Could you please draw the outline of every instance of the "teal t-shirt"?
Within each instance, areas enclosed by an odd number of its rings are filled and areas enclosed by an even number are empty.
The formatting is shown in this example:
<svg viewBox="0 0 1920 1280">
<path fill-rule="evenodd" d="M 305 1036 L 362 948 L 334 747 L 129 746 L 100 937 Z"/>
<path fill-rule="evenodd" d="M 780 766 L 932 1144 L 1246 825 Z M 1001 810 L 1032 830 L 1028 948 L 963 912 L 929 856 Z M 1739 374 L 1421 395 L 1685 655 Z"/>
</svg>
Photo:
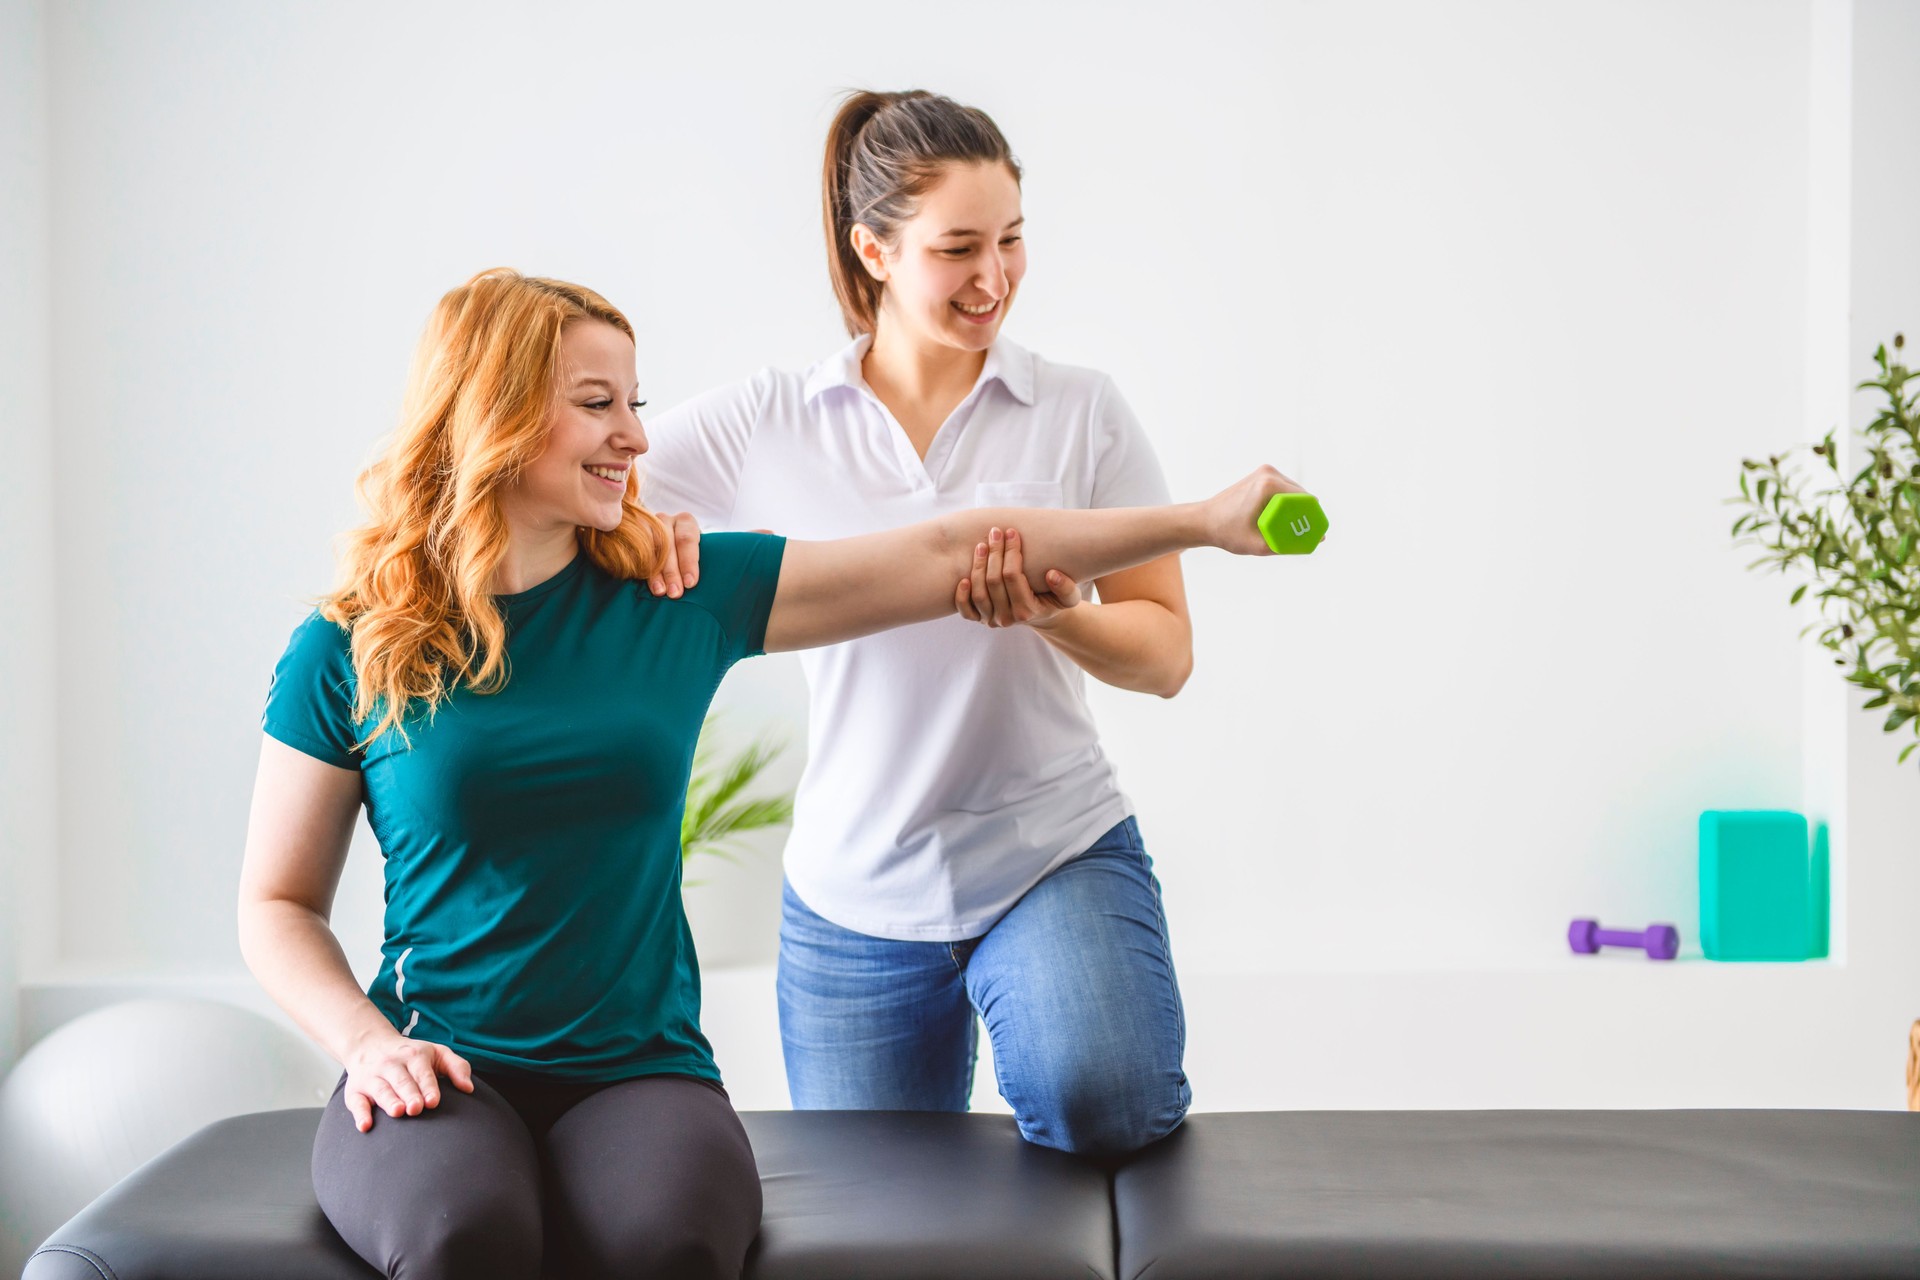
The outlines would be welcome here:
<svg viewBox="0 0 1920 1280">
<path fill-rule="evenodd" d="M 296 629 L 269 690 L 262 726 L 273 737 L 324 762 L 361 772 L 368 819 L 384 856 L 386 902 L 381 967 L 367 995 L 402 1033 L 448 1045 L 477 1066 L 595 1082 L 664 1073 L 720 1078 L 699 1025 L 700 975 L 681 899 L 680 823 L 699 727 L 722 677 L 734 662 L 761 652 L 785 544 L 777 535 L 715 534 L 702 538 L 700 583 L 677 600 L 653 597 L 643 582 L 615 579 L 579 553 L 560 573 L 524 592 L 496 597 L 506 619 L 509 677 L 496 694 L 456 690 L 431 719 L 409 717 L 410 748 L 391 729 L 361 751 L 351 713 L 355 690 L 347 631 L 315 613 Z"/>
</svg>

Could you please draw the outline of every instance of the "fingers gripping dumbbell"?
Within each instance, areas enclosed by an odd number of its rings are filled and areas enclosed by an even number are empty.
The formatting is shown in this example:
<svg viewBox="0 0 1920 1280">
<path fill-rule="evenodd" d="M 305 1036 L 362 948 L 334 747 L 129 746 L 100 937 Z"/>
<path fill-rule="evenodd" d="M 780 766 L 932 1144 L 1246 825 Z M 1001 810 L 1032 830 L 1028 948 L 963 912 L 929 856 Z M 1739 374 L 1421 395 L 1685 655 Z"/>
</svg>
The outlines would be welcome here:
<svg viewBox="0 0 1920 1280">
<path fill-rule="evenodd" d="M 1596 921 L 1589 919 L 1575 919 L 1569 927 L 1568 939 L 1573 952 L 1581 954 L 1594 954 L 1603 946 L 1627 947 L 1644 950 L 1650 960 L 1674 960 L 1679 948 L 1679 933 L 1675 927 L 1665 924 L 1653 924 L 1643 931 L 1610 930 L 1601 928 Z"/>
</svg>

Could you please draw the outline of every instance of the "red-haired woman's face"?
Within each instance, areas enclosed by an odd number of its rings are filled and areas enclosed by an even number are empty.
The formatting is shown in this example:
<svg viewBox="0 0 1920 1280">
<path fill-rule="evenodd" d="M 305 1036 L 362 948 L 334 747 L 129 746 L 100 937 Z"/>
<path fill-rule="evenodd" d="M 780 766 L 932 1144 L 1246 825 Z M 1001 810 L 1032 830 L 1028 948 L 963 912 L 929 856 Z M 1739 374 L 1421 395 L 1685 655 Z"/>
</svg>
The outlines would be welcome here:
<svg viewBox="0 0 1920 1280">
<path fill-rule="evenodd" d="M 922 199 L 915 216 L 902 225 L 891 253 L 865 247 L 861 256 L 884 272 L 883 312 L 918 340 L 973 351 L 985 350 L 994 340 L 1024 276 L 1026 265 L 1020 185 L 1004 163 L 952 165 Z"/>
<path fill-rule="evenodd" d="M 647 450 L 647 440 L 639 418 L 634 343 L 624 332 L 600 320 L 576 320 L 564 328 L 547 446 L 505 495 L 519 520 L 532 530 L 587 527 L 609 532 L 621 523 L 624 499 L 633 480 L 633 459 Z"/>
</svg>

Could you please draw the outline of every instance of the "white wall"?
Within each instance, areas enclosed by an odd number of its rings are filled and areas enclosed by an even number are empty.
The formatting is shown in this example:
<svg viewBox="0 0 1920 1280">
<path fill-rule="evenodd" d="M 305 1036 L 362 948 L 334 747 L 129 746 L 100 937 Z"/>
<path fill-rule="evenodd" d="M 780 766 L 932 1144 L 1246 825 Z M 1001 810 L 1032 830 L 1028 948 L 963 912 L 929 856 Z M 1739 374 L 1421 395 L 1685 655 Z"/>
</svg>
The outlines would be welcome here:
<svg viewBox="0 0 1920 1280">
<path fill-rule="evenodd" d="M 1839 403 L 1832 352 L 1857 365 L 1865 314 L 1843 335 L 1849 253 L 1895 234 L 1822 186 L 1852 141 L 1851 8 L 1810 0 L 1588 6 L 1227 4 L 896 8 L 879 24 L 808 6 L 571 9 L 564 28 L 519 7 L 71 3 L 52 14 L 54 496 L 59 587 L 58 887 L 30 901 L 60 926 L 33 964 L 42 993 L 87 974 L 232 975 L 231 902 L 265 678 L 305 598 L 329 585 L 328 537 L 352 521 L 351 477 L 393 417 L 410 344 L 438 292 L 496 262 L 585 280 L 627 308 L 639 327 L 644 390 L 660 405 L 766 364 L 802 365 L 840 342 L 816 230 L 816 150 L 840 87 L 929 85 L 991 110 L 1026 163 L 1031 273 L 1009 333 L 1049 356 L 1111 370 L 1153 434 L 1177 494 L 1203 496 L 1262 459 L 1295 469 L 1328 500 L 1335 538 L 1306 562 L 1188 557 L 1200 665 L 1172 703 L 1093 689 L 1095 707 L 1160 868 L 1189 999 L 1200 1105 L 1896 1103 L 1894 1010 L 1918 1006 L 1914 944 L 1881 903 L 1915 862 L 1893 815 L 1916 794 L 1799 646 L 1783 583 L 1748 576 L 1725 535 L 1739 459 L 1819 434 L 1809 408 Z M 1569 916 L 1694 924 L 1693 819 L 1703 807 L 1805 806 L 1843 830 L 1845 960 L 1793 968 L 1579 962 L 1562 954 Z M 692 905 L 710 964 L 770 959 L 778 867 L 770 850 L 744 868 L 701 867 Z M 804 716 L 796 664 L 772 658 L 740 670 L 722 695 L 742 729 Z M 378 856 L 361 840 L 337 921 L 358 964 L 370 968 L 378 938 Z M 1652 1036 L 1677 1066 L 1626 1074 L 1582 1043 Z M 765 1056 L 761 995 L 710 1010 Z"/>
<path fill-rule="evenodd" d="M 5 601 L 6 621 L 0 625 L 0 1075 L 9 1066 L 18 1047 L 17 990 L 26 932 L 38 926 L 33 913 L 21 911 L 22 900 L 44 905 L 54 866 L 53 744 L 54 604 L 47 326 L 50 302 L 47 251 L 48 224 L 47 85 L 45 13 L 41 0 L 7 0 L 0 4 L 0 460 L 0 601 Z"/>
<path fill-rule="evenodd" d="M 1898 331 L 1907 334 L 1906 362 L 1920 362 L 1920 244 L 1914 235 L 1914 211 L 1920 208 L 1920 172 L 1910 160 L 1915 121 L 1920 121 L 1920 82 L 1913 77 L 1914 54 L 1920 50 L 1920 7 L 1894 0 L 1861 0 L 1855 5 L 1851 250 L 1852 363 L 1849 384 L 1878 375 L 1868 354 Z M 1920 929 L 1915 928 L 1914 905 L 1920 902 L 1920 787 L 1911 756 L 1905 768 L 1892 765 L 1903 739 L 1881 732 L 1882 712 L 1855 713 L 1849 724 L 1849 809 L 1853 830 L 1850 963 L 1866 975 L 1886 975 L 1889 998 L 1877 1012 L 1880 1033 L 1899 1037 L 1920 1013 Z M 1855 396 L 1850 420 L 1856 428 L 1870 420 L 1877 407 L 1873 398 Z"/>
</svg>

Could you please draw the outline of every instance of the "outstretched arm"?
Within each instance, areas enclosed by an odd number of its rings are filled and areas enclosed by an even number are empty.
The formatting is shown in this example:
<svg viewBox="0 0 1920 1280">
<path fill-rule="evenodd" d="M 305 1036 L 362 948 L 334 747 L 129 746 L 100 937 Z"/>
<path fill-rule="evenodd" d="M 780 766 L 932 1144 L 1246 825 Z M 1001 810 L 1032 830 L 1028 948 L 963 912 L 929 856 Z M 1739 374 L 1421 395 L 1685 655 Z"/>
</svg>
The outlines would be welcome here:
<svg viewBox="0 0 1920 1280">
<path fill-rule="evenodd" d="M 1013 508 L 970 510 L 890 531 L 828 542 L 788 542 L 763 647 L 771 652 L 825 645 L 949 614 L 953 610 L 954 584 L 971 570 L 977 545 L 985 541 L 996 565 L 1004 561 L 1006 529 L 1017 527 L 1026 578 L 1036 592 L 1048 591 L 1045 570 L 1052 567 L 1078 580 L 1089 580 L 1195 547 L 1214 546 L 1246 556 L 1270 554 L 1254 522 L 1271 495 L 1302 490 L 1274 468 L 1264 467 L 1208 501 L 1159 507 L 1080 510 Z"/>
</svg>

